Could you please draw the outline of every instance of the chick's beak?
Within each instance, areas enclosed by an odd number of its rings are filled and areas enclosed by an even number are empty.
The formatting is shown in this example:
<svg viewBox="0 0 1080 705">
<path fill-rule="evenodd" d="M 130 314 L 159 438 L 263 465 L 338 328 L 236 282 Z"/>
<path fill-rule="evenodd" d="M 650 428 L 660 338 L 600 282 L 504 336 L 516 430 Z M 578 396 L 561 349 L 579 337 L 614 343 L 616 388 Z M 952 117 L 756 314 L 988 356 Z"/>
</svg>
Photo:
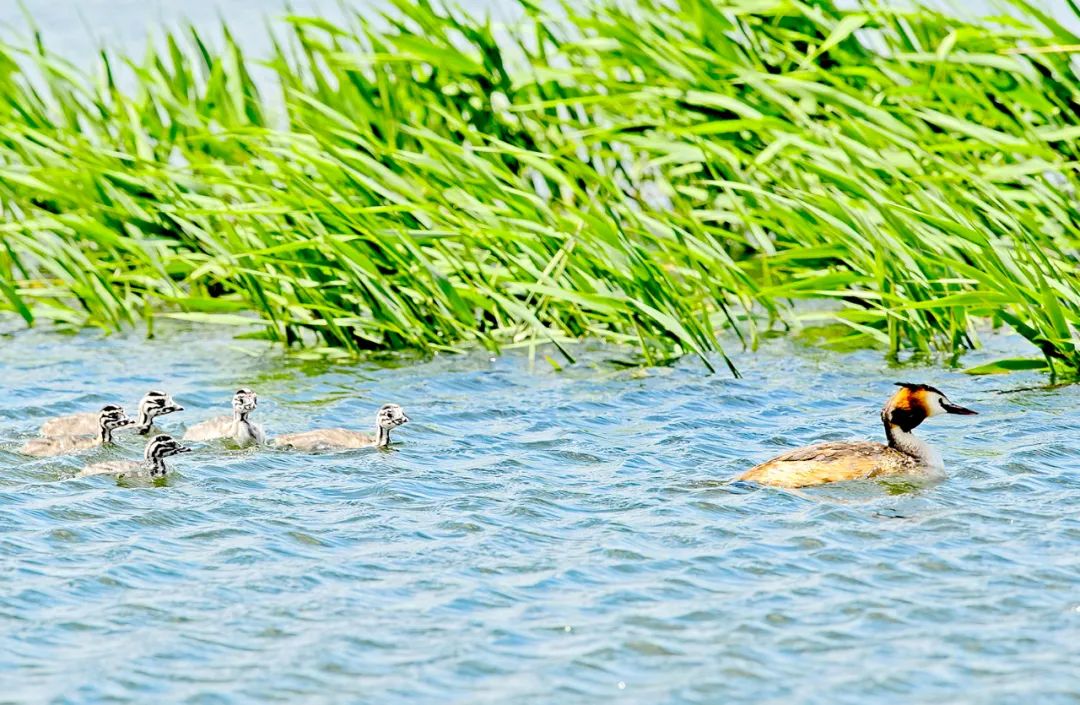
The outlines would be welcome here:
<svg viewBox="0 0 1080 705">
<path fill-rule="evenodd" d="M 947 402 L 943 402 L 942 406 L 948 414 L 966 415 L 976 415 L 978 412 L 964 407 Z"/>
</svg>

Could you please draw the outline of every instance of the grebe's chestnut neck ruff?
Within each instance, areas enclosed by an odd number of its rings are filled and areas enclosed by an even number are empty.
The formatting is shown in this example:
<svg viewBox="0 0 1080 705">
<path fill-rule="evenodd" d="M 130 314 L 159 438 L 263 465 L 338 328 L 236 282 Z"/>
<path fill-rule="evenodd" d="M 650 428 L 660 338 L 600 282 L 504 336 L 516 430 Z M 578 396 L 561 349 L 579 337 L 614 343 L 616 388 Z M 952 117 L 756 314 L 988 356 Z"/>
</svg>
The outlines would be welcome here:
<svg viewBox="0 0 1080 705">
<path fill-rule="evenodd" d="M 943 470 L 943 463 L 936 452 L 911 432 L 927 418 L 943 414 L 972 415 L 978 412 L 952 403 L 940 390 L 925 384 L 897 383 L 900 388 L 887 402 L 881 413 L 888 445 L 866 442 L 827 442 L 793 450 L 752 468 L 737 479 L 783 487 L 803 487 L 837 481 L 907 475 L 929 474 Z"/>
<path fill-rule="evenodd" d="M 886 404 L 882 410 L 881 415 L 889 447 L 911 456 L 929 466 L 940 467 L 942 462 L 935 452 L 910 432 L 917 427 L 927 418 L 943 414 L 972 415 L 978 413 L 970 409 L 951 403 L 940 390 L 926 384 L 896 383 L 900 388 Z"/>
</svg>

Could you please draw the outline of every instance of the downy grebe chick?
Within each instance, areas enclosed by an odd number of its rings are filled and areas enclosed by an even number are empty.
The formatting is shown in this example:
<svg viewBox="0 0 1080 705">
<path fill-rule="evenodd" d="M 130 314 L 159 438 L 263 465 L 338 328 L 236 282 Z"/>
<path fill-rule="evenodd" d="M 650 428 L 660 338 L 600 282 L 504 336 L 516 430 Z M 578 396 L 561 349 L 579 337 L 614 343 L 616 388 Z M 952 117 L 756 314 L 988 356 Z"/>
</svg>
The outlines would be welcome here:
<svg viewBox="0 0 1080 705">
<path fill-rule="evenodd" d="M 233 415 L 217 417 L 197 424 L 186 431 L 183 437 L 184 441 L 205 441 L 221 438 L 230 438 L 240 446 L 265 443 L 265 435 L 261 426 L 251 421 L 248 416 L 257 408 L 257 394 L 249 388 L 241 388 L 234 395 L 232 401 Z"/>
<path fill-rule="evenodd" d="M 847 480 L 866 479 L 894 476 L 935 474 L 943 470 L 943 464 L 937 453 L 910 432 L 927 418 L 941 414 L 973 415 L 977 412 L 951 403 L 943 393 L 931 386 L 922 384 L 896 383 L 901 387 L 886 404 L 881 413 L 888 445 L 871 442 L 826 442 L 797 449 L 776 457 L 749 470 L 736 479 L 777 487 L 796 488 Z"/>
<path fill-rule="evenodd" d="M 143 435 L 149 434 L 155 417 L 183 410 L 183 407 L 175 403 L 169 394 L 159 391 L 148 391 L 140 401 L 138 408 L 138 419 L 134 423 L 136 433 Z M 98 424 L 98 415 L 93 413 L 80 413 L 49 420 L 39 429 L 42 436 L 51 436 L 90 435 L 97 432 Z"/>
<path fill-rule="evenodd" d="M 93 464 L 85 468 L 79 473 L 79 477 L 98 475 L 112 475 L 120 477 L 144 477 L 157 478 L 166 476 L 167 470 L 163 459 L 176 454 L 191 452 L 191 448 L 182 445 L 171 437 L 164 434 L 158 434 L 150 439 L 145 449 L 143 462 L 131 461 L 115 461 Z"/>
<path fill-rule="evenodd" d="M 120 428 L 132 425 L 136 422 L 127 417 L 122 407 L 115 405 L 105 405 L 97 416 L 98 435 L 74 435 L 56 436 L 34 439 L 23 445 L 19 452 L 30 456 L 43 457 L 60 455 L 112 444 L 112 432 Z"/>
<path fill-rule="evenodd" d="M 370 447 L 384 447 L 389 445 L 391 430 L 410 421 L 400 405 L 387 403 L 378 410 L 376 418 L 376 435 L 372 435 L 344 429 L 322 429 L 279 436 L 274 439 L 274 445 L 281 447 L 289 447 L 304 451 L 351 449 Z"/>
</svg>

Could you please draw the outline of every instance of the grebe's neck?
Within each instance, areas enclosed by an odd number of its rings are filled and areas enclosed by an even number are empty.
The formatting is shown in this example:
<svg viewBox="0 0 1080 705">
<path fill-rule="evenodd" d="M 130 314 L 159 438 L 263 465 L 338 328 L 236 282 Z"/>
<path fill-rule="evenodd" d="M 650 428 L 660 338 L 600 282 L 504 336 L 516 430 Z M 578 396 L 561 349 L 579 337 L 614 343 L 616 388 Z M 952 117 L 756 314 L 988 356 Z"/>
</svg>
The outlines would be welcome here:
<svg viewBox="0 0 1080 705">
<path fill-rule="evenodd" d="M 163 476 L 168 472 L 163 457 L 147 454 L 144 461 L 151 477 Z"/>
<path fill-rule="evenodd" d="M 895 424 L 890 423 L 887 419 L 883 419 L 889 447 L 911 457 L 924 466 L 936 468 L 942 467 L 943 463 L 938 453 L 931 447 L 912 433 Z"/>
<path fill-rule="evenodd" d="M 100 440 L 102 445 L 108 445 L 112 443 L 112 431 L 109 427 L 102 425 L 100 428 Z"/>
<path fill-rule="evenodd" d="M 153 424 L 153 416 L 149 415 L 144 409 L 140 409 L 138 419 L 134 427 L 135 432 L 139 435 L 147 435 L 149 432 Z"/>
<path fill-rule="evenodd" d="M 246 444 L 250 442 L 260 444 L 265 441 L 265 435 L 260 426 L 251 421 L 249 417 L 251 412 L 247 411 L 242 412 L 234 410 L 230 434 L 229 434 L 237 444 Z"/>
<path fill-rule="evenodd" d="M 376 438 L 375 447 L 384 447 L 389 445 L 390 441 L 390 430 L 377 423 L 376 428 Z"/>
<path fill-rule="evenodd" d="M 163 476 L 168 472 L 163 458 L 157 457 L 151 459 L 149 462 L 151 470 L 151 477 Z"/>
</svg>

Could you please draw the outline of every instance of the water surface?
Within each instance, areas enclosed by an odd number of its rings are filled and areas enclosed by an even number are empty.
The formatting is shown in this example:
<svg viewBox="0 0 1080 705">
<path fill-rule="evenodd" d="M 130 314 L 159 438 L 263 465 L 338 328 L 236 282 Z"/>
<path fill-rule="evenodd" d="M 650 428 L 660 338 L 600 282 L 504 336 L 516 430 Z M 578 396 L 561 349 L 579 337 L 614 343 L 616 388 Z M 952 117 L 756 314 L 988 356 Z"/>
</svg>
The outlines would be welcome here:
<svg viewBox="0 0 1080 705">
<path fill-rule="evenodd" d="M 264 58 L 272 48 L 266 33 L 267 20 L 277 20 L 289 13 L 318 15 L 338 22 L 349 11 L 355 10 L 370 18 L 391 6 L 390 0 L 184 0 L 29 0 L 4 0 L 0 5 L 0 36 L 10 38 L 28 38 L 23 6 L 34 19 L 51 49 L 76 62 L 94 58 L 101 45 L 138 57 L 145 49 L 148 38 L 166 28 L 175 29 L 190 23 L 205 37 L 216 37 L 221 20 L 225 20 L 241 45 L 251 54 Z M 1017 13 L 1007 0 L 922 0 L 922 4 L 969 18 Z M 461 8 L 476 17 L 491 17 L 497 22 L 516 22 L 520 14 L 513 4 L 496 0 L 453 0 L 445 4 Z M 1033 0 L 1035 6 L 1072 30 L 1080 32 L 1080 19 L 1063 0 Z M 914 4 L 905 0 L 885 0 L 882 5 L 890 7 L 908 7 Z M 858 0 L 837 0 L 838 7 L 852 8 L 858 5 Z M 559 3 L 544 0 L 541 4 L 557 9 Z M 583 6 L 587 1 L 583 0 L 569 5 Z"/>
<path fill-rule="evenodd" d="M 694 360 L 645 373 L 611 368 L 606 350 L 581 351 L 582 361 L 559 372 L 521 352 L 348 364 L 301 362 L 270 348 L 192 332 L 174 332 L 158 340 L 21 333 L 0 343 L 0 670 L 4 702 L 377 703 L 883 703 L 1073 703 L 1080 691 L 1075 644 L 1080 640 L 1079 389 L 998 392 L 1043 382 L 1037 375 L 977 379 L 928 364 L 888 365 L 877 352 L 824 353 L 779 340 L 757 354 L 735 355 L 744 379 L 709 374 Z M 322 425 L 369 426 L 380 403 L 399 401 L 414 421 L 396 433 L 394 450 L 308 455 L 207 446 L 178 459 L 166 487 L 121 487 L 108 478 L 71 479 L 81 465 L 102 456 L 27 460 L 14 452 L 45 418 L 119 400 L 130 408 L 147 388 L 164 387 L 188 408 L 159 424 L 171 433 L 225 409 L 240 384 L 260 392 L 259 416 L 270 434 Z M 951 471 L 946 482 L 901 493 L 871 482 L 798 492 L 727 486 L 720 481 L 785 448 L 822 439 L 881 436 L 877 411 L 896 379 L 934 383 L 981 415 L 930 420 L 919 431 L 942 450 Z M 1012 340 L 994 340 L 972 363 L 1022 347 Z M 112 456 L 136 457 L 140 444 L 127 435 Z"/>
</svg>

